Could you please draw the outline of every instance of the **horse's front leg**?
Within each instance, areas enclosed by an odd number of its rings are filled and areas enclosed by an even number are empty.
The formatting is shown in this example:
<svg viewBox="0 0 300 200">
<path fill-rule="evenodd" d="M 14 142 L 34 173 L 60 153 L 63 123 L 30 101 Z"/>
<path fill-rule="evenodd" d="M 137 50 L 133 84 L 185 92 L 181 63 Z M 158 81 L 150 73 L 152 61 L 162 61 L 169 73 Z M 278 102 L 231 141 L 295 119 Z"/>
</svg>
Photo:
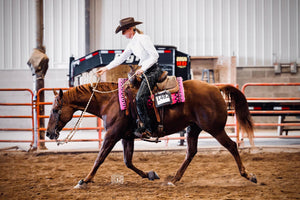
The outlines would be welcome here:
<svg viewBox="0 0 300 200">
<path fill-rule="evenodd" d="M 123 145 L 124 161 L 127 167 L 135 172 L 143 178 L 147 178 L 150 180 L 160 179 L 159 178 L 159 177 L 155 172 L 151 171 L 147 173 L 144 172 L 140 170 L 133 165 L 132 160 L 134 149 L 134 139 L 130 139 L 130 140 L 123 139 L 122 142 Z"/>
<path fill-rule="evenodd" d="M 76 188 L 83 189 L 87 187 L 87 183 L 91 182 L 95 175 L 98 169 L 108 155 L 111 151 L 115 145 L 120 139 L 118 135 L 114 134 L 113 134 L 109 131 L 107 131 L 106 135 L 100 150 L 96 159 L 94 165 L 92 169 L 89 173 L 85 178 L 85 179 L 79 181 L 79 183 L 73 188 Z"/>
</svg>

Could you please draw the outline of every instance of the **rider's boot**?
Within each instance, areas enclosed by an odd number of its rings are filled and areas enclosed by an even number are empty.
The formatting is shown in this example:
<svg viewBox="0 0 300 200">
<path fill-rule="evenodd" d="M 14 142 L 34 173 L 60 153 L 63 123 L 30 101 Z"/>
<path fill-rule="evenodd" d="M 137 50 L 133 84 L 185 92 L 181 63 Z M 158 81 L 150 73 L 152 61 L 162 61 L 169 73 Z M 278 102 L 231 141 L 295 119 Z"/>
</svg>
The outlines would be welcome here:
<svg viewBox="0 0 300 200">
<path fill-rule="evenodd" d="M 152 135 L 152 129 L 151 127 L 152 123 L 150 117 L 148 115 L 146 105 L 137 105 L 137 110 L 139 117 L 142 122 L 140 127 L 138 127 L 134 133 L 137 137 L 142 138 L 150 138 Z"/>
</svg>

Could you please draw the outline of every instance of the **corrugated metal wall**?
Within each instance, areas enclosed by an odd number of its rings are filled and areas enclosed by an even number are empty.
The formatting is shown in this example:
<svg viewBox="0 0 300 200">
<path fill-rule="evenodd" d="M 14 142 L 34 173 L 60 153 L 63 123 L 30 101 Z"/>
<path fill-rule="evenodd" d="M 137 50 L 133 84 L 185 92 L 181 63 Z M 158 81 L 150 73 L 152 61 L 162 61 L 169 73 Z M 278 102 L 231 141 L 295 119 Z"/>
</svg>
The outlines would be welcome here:
<svg viewBox="0 0 300 200">
<path fill-rule="evenodd" d="M 50 59 L 49 64 L 49 68 L 68 68 L 69 58 L 72 54 L 77 57 L 85 54 L 85 0 L 44 0 L 44 44 L 46 47 L 46 53 Z M 34 29 L 34 0 L 0 0 L 0 69 L 30 69 L 26 64 L 35 46 Z"/>
<path fill-rule="evenodd" d="M 33 24 L 32 22 L 34 17 L 32 10 L 34 9 L 32 1 L 26 0 L 14 0 L 10 1 L 4 0 L 0 0 L 0 69 L 17 69 L 21 66 L 25 66 L 28 60 L 33 47 L 34 42 L 33 35 Z"/>
<path fill-rule="evenodd" d="M 50 59 L 50 66 L 54 66 L 54 68 L 68 68 L 69 58 L 72 54 L 76 57 L 83 56 L 85 53 L 85 0 L 44 0 L 44 11 L 45 41 L 45 45 L 47 49 L 47 54 Z"/>
<path fill-rule="evenodd" d="M 259 66 L 272 65 L 276 58 L 281 61 L 289 62 L 300 61 L 300 16 L 299 12 L 300 6 L 299 0 L 90 0 L 91 9 L 90 30 L 91 50 L 102 49 L 124 48 L 128 41 L 119 34 L 115 36 L 114 31 L 120 19 L 131 15 L 145 23 L 139 26 L 146 34 L 150 35 L 155 44 L 172 45 L 177 46 L 179 50 L 188 53 L 193 56 L 205 56 L 209 55 L 216 56 L 226 56 L 237 55 L 237 66 Z M 85 55 L 85 0 L 44 0 L 44 22 L 45 32 L 44 37 L 47 53 L 50 58 L 50 68 L 68 68 L 68 60 L 71 53 L 76 57 Z M 34 47 L 33 20 L 34 0 L 0 0 L 0 69 L 28 69 L 26 63 Z"/>
<path fill-rule="evenodd" d="M 105 49 L 124 48 L 128 41 L 119 34 L 115 36 L 114 31 L 121 18 L 132 16 L 139 20 L 145 22 L 140 27 L 144 32 L 150 36 L 155 44 L 172 45 L 177 46 L 179 50 L 188 53 L 193 56 L 226 56 L 237 55 L 237 66 L 261 66 L 272 65 L 276 58 L 282 62 L 300 62 L 300 37 L 299 33 L 300 13 L 299 15 L 300 5 L 299 0 L 103 0 L 101 1 L 93 0 L 94 18 L 98 20 L 94 25 L 95 26 L 92 33 L 92 38 L 99 37 L 101 39 L 95 39 L 91 50 L 100 49 Z"/>
</svg>

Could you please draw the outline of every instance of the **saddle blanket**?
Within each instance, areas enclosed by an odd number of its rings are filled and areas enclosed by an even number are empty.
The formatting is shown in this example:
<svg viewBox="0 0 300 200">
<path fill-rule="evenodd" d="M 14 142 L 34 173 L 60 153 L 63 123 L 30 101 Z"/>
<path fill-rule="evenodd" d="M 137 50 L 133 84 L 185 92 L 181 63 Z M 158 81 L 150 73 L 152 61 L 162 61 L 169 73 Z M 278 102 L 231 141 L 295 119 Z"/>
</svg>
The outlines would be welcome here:
<svg viewBox="0 0 300 200">
<path fill-rule="evenodd" d="M 181 103 L 181 102 L 185 102 L 185 97 L 184 93 L 183 82 L 182 77 L 177 77 L 177 81 L 179 86 L 179 91 L 171 94 L 172 98 L 172 104 Z M 125 110 L 127 106 L 126 104 L 126 100 L 125 96 L 124 87 L 123 88 L 124 83 L 129 79 L 126 78 L 119 78 L 118 81 L 118 91 L 120 108 L 121 110 Z M 150 97 L 149 96 L 148 102 L 148 106 L 152 106 L 152 101 Z"/>
</svg>

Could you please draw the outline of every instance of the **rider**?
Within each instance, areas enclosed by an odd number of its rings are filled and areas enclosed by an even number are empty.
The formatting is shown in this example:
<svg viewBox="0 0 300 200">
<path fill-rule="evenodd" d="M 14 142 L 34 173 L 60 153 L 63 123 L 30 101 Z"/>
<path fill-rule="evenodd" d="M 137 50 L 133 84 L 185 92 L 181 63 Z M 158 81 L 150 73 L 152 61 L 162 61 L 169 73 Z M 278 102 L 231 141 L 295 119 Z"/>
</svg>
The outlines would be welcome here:
<svg viewBox="0 0 300 200">
<path fill-rule="evenodd" d="M 148 82 L 152 91 L 162 73 L 162 71 L 157 63 L 159 56 L 149 36 L 145 35 L 138 29 L 135 26 L 143 22 L 135 21 L 133 17 L 129 17 L 120 20 L 120 25 L 116 28 L 115 32 L 116 34 L 121 31 L 124 36 L 128 39 L 130 39 L 129 43 L 123 53 L 119 57 L 115 57 L 115 59 L 106 66 L 101 68 L 97 72 L 98 76 L 102 75 L 105 72 L 123 63 L 132 53 L 141 60 L 138 65 L 142 67 L 136 71 L 136 75 L 142 75 L 142 81 L 136 97 L 136 102 L 137 110 L 139 117 L 143 124 L 135 131 L 135 135 L 139 137 L 150 137 L 152 133 L 152 123 L 147 111 L 147 100 L 150 95 L 150 91 L 148 86 Z"/>
</svg>

